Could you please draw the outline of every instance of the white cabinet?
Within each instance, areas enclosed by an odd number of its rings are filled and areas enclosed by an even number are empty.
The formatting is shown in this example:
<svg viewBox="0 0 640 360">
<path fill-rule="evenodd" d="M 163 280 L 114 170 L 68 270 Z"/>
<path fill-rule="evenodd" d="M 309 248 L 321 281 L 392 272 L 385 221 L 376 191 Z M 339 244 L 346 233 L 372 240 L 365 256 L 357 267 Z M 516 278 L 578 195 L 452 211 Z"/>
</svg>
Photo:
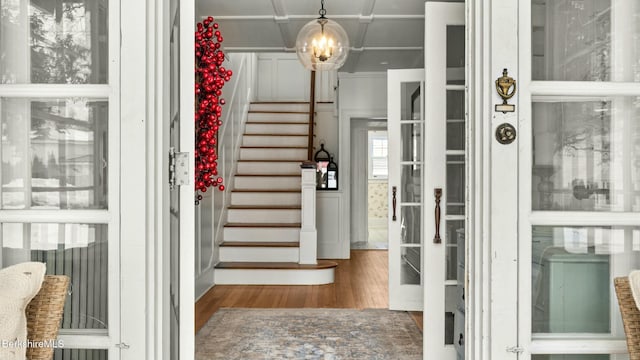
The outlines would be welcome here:
<svg viewBox="0 0 640 360">
<path fill-rule="evenodd" d="M 343 254 L 348 254 L 348 251 L 344 252 L 344 247 L 349 246 L 348 239 L 345 233 L 345 225 L 348 218 L 344 212 L 344 195 L 342 191 L 317 191 L 316 206 L 316 220 L 317 232 L 318 254 L 318 259 L 332 259 L 343 258 Z"/>
</svg>

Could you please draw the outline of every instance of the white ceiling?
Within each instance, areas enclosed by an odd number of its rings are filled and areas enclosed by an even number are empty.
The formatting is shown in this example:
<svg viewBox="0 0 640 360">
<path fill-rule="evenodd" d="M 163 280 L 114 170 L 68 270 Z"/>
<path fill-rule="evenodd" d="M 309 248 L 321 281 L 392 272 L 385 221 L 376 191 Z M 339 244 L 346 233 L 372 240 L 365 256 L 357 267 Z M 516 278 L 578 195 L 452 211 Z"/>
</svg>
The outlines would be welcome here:
<svg viewBox="0 0 640 360">
<path fill-rule="evenodd" d="M 352 72 L 371 71 L 382 71 L 393 68 L 418 68 L 423 66 L 424 24 L 424 0 L 325 0 L 326 16 L 340 23 L 346 29 L 351 45 L 351 51 L 346 63 L 340 71 Z M 224 48 L 229 52 L 273 52 L 294 51 L 296 35 L 302 26 L 318 16 L 321 0 L 197 0 L 196 11 L 198 19 L 212 15 L 220 25 L 220 30 L 224 38 Z"/>
</svg>

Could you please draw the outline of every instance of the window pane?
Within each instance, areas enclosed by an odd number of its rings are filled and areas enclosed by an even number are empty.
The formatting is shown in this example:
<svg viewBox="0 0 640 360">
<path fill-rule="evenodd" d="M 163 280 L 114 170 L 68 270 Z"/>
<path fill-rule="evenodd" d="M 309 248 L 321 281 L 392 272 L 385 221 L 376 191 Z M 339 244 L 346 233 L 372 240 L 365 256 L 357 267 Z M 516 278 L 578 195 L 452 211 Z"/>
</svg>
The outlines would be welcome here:
<svg viewBox="0 0 640 360">
<path fill-rule="evenodd" d="M 107 83 L 109 58 L 108 49 L 108 0 L 0 0 L 0 83 L 13 83 L 102 84 Z"/>
<path fill-rule="evenodd" d="M 618 98 L 606 98 L 595 101 L 583 101 L 534 103 L 532 108 L 533 130 L 532 204 L 534 210 L 613 211 L 640 212 L 640 114 L 640 98 L 622 97 Z"/>
<path fill-rule="evenodd" d="M 402 285 L 406 284 L 413 285 L 417 285 L 421 284 L 421 248 L 417 247 L 401 247 L 401 277 L 400 282 Z"/>
<path fill-rule="evenodd" d="M 98 349 L 55 349 L 53 360 L 108 360 L 108 350 Z"/>
<path fill-rule="evenodd" d="M 421 206 L 400 206 L 401 235 L 400 235 L 402 244 L 421 244 L 422 225 L 421 218 Z"/>
<path fill-rule="evenodd" d="M 446 194 L 446 215 L 464 215 L 465 211 L 465 168 L 464 155 L 447 155 L 446 176 L 447 181 Z"/>
<path fill-rule="evenodd" d="M 70 99 L 39 100 L 35 99 L 9 99 L 5 98 L 0 100 L 1 136 L 2 145 L 1 149 L 2 167 L 0 171 L 2 183 L 2 200 L 1 205 L 3 209 L 107 209 L 108 106 L 106 100 Z"/>
<path fill-rule="evenodd" d="M 423 158 L 422 154 L 423 152 L 422 131 L 423 133 L 422 123 L 417 122 L 415 123 L 404 123 L 400 125 L 401 137 L 400 142 L 402 149 L 401 161 L 421 161 Z"/>
<path fill-rule="evenodd" d="M 401 120 L 417 120 L 421 119 L 422 103 L 420 91 L 421 91 L 420 87 L 421 83 L 419 82 L 406 82 L 401 84 Z"/>
<path fill-rule="evenodd" d="M 640 14 L 640 3 L 636 1 L 586 0 L 575 1 L 554 0 L 534 0 L 532 6 L 532 80 L 603 81 L 640 81 L 640 23 L 636 20 Z"/>
<path fill-rule="evenodd" d="M 612 335 L 617 338 L 625 338 L 612 285 L 614 277 L 628 275 L 631 269 L 637 269 L 640 263 L 640 227 L 556 227 L 534 226 L 532 236 L 532 333 L 600 333 L 608 338 Z"/>
<path fill-rule="evenodd" d="M 461 281 L 463 279 L 458 279 L 458 266 L 464 265 L 460 263 L 465 259 L 458 259 L 460 252 L 458 248 L 459 238 L 464 238 L 465 224 L 464 220 L 448 220 L 445 222 L 446 250 L 446 280 L 457 280 Z"/>
<path fill-rule="evenodd" d="M 401 193 L 397 195 L 401 202 L 412 202 L 419 203 L 421 200 L 421 166 L 419 165 L 406 164 L 401 166 Z"/>
<path fill-rule="evenodd" d="M 48 275 L 68 275 L 71 279 L 70 294 L 66 300 L 62 324 L 63 329 L 107 329 L 108 309 L 108 238 L 107 225 L 97 224 L 11 223 L 2 223 L 1 228 L 0 249 L 3 267 L 27 261 L 46 262 Z"/>
<path fill-rule="evenodd" d="M 461 85 L 465 83 L 465 26 L 447 26 L 447 55 L 446 59 L 447 65 L 447 84 L 457 84 Z"/>
</svg>

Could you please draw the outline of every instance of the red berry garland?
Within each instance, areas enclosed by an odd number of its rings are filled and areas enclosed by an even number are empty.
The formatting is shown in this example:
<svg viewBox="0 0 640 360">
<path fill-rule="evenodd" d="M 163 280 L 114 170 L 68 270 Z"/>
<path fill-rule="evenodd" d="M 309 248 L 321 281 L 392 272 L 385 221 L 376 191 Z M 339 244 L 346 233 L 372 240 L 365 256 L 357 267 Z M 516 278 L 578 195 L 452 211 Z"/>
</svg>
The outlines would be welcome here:
<svg viewBox="0 0 640 360">
<path fill-rule="evenodd" d="M 201 23 L 198 23 L 195 35 L 195 46 L 196 68 L 195 72 L 196 82 L 195 86 L 196 108 L 195 118 L 196 134 L 195 163 L 196 168 L 195 175 L 195 190 L 204 193 L 211 186 L 217 187 L 220 191 L 224 190 L 223 177 L 218 177 L 217 162 L 218 157 L 217 150 L 217 143 L 218 131 L 222 124 L 221 118 L 222 110 L 225 100 L 221 98 L 223 85 L 228 82 L 233 74 L 231 70 L 225 69 L 222 65 L 225 59 L 225 53 L 220 49 L 223 38 L 218 28 L 218 23 L 214 23 L 213 17 L 209 17 Z M 197 194 L 197 200 L 201 200 L 203 195 Z"/>
</svg>

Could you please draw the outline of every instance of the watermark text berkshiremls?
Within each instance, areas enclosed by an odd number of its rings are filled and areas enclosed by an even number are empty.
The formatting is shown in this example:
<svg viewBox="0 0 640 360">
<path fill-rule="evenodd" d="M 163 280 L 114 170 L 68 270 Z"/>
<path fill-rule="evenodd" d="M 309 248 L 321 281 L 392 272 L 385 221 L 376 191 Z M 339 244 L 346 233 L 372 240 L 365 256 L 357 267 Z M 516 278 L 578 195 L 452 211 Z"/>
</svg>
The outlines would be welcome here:
<svg viewBox="0 0 640 360">
<path fill-rule="evenodd" d="M 0 342 L 0 347 L 5 348 L 64 348 L 64 341 L 59 339 L 44 340 L 38 341 L 29 340 L 23 341 L 15 340 L 11 341 L 4 339 Z"/>
</svg>

